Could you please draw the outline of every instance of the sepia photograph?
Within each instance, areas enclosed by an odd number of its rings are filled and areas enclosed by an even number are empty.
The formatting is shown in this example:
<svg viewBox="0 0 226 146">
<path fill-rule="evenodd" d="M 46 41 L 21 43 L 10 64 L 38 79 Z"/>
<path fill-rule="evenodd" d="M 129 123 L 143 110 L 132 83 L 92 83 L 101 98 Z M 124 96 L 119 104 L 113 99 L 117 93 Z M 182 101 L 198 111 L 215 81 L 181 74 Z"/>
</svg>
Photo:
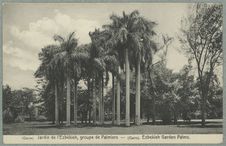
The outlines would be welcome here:
<svg viewBox="0 0 226 146">
<path fill-rule="evenodd" d="M 3 75 L 2 96 L 3 142 L 16 144 L 31 143 L 89 143 L 93 144 L 110 143 L 178 143 L 223 143 L 223 4 L 219 3 L 76 3 L 16 3 L 4 2 L 2 6 L 2 35 L 3 39 L 2 50 L 2 71 Z M 15 137 L 19 140 L 12 141 Z"/>
</svg>

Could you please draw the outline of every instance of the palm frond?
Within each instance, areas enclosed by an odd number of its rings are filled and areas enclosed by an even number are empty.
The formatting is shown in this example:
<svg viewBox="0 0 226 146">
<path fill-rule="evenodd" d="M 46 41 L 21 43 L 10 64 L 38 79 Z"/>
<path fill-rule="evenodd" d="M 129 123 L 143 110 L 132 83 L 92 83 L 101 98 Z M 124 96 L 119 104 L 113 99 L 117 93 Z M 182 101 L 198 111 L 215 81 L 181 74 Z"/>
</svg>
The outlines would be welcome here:
<svg viewBox="0 0 226 146">
<path fill-rule="evenodd" d="M 61 42 L 59 43 L 63 43 L 65 41 L 64 38 L 59 35 L 54 35 L 53 39 L 56 41 Z"/>
</svg>

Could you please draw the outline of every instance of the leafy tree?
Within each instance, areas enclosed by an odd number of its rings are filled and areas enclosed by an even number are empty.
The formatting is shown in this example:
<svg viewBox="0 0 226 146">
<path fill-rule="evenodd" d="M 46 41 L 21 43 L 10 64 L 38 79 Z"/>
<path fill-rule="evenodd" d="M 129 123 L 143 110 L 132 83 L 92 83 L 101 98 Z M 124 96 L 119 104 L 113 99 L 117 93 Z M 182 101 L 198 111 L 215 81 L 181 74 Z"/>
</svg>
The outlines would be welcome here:
<svg viewBox="0 0 226 146">
<path fill-rule="evenodd" d="M 3 97 L 3 110 L 4 110 L 11 106 L 11 104 L 13 99 L 12 95 L 13 97 L 12 92 L 12 91 L 10 87 L 8 86 L 10 85 L 5 85 L 4 87 L 4 84 L 2 88 L 3 88 L 2 92 L 3 91 L 2 93 Z"/>
<path fill-rule="evenodd" d="M 2 102 L 3 108 L 2 106 L 3 112 L 3 122 L 6 123 L 12 122 L 15 118 L 17 116 L 13 115 L 12 110 L 13 110 L 12 108 L 14 107 L 13 102 L 14 98 L 13 100 L 13 94 L 11 89 L 9 85 L 5 85 L 5 87 L 3 84 L 2 89 L 3 87 L 2 92 L 2 96 L 3 100 L 2 98 L 3 104 Z"/>
<path fill-rule="evenodd" d="M 207 98 L 207 118 L 222 118 L 223 114 L 222 115 L 223 111 L 223 89 L 221 84 L 220 84 L 218 76 L 215 73 L 211 79 L 210 83 L 209 94 Z M 204 78 L 206 78 L 208 75 L 209 74 L 205 74 Z"/>
<path fill-rule="evenodd" d="M 78 88 L 78 92 L 77 90 L 78 94 L 77 92 L 79 98 L 78 99 L 78 112 L 81 116 L 81 123 L 84 123 L 84 120 L 86 124 L 87 122 L 87 117 L 89 109 L 91 109 L 92 102 L 88 93 L 88 91 L 89 90 L 85 89 Z"/>
<path fill-rule="evenodd" d="M 207 99 L 209 92 L 211 78 L 213 77 L 214 71 L 218 65 L 219 66 L 222 62 L 223 58 L 222 52 L 223 54 L 222 42 L 223 28 L 222 23 L 223 25 L 223 5 L 219 4 L 207 4 L 199 3 L 192 6 L 193 13 L 188 16 L 182 23 L 182 35 L 180 39 L 182 46 L 182 50 L 186 52 L 186 53 L 190 58 L 195 60 L 197 68 L 198 77 L 200 84 L 199 88 L 200 94 L 202 101 L 201 107 L 202 119 L 202 126 L 205 126 L 206 112 L 206 105 Z M 203 77 L 206 73 L 208 74 L 206 78 Z"/>
<path fill-rule="evenodd" d="M 55 114 L 55 115 L 52 113 L 57 113 L 56 112 L 53 105 L 54 105 L 55 101 L 55 97 L 54 93 L 55 89 L 53 89 L 51 84 L 43 83 L 42 87 L 39 91 L 39 95 L 41 98 L 39 101 L 39 103 L 42 103 L 43 101 L 44 109 L 43 113 L 47 118 L 48 120 L 52 121 L 52 123 L 56 122 L 57 127 L 58 126 L 60 121 L 58 120 L 61 120 L 56 118 L 57 115 Z"/>
<path fill-rule="evenodd" d="M 177 97 L 175 93 L 176 87 L 175 82 L 174 75 L 172 72 L 172 70 L 167 69 L 164 63 L 160 63 L 155 67 L 155 71 L 156 76 L 153 80 L 153 81 L 155 84 L 155 90 L 156 94 L 159 98 L 155 101 L 157 105 L 157 110 L 155 111 L 159 111 L 160 115 L 159 115 L 163 121 L 164 124 L 167 124 L 171 122 L 171 118 L 173 115 L 173 107 L 177 99 L 176 99 Z"/>
<path fill-rule="evenodd" d="M 3 111 L 4 111 L 9 114 L 4 116 L 3 115 L 3 120 L 5 120 L 4 118 L 11 118 L 5 121 L 14 121 L 15 118 L 19 115 L 24 116 L 28 115 L 29 117 L 30 118 L 26 120 L 33 120 L 34 118 L 34 111 L 33 104 L 34 104 L 36 100 L 34 92 L 34 90 L 29 88 L 25 88 L 18 90 L 10 90 L 12 89 L 8 86 L 10 85 L 7 85 L 3 86 Z"/>
<path fill-rule="evenodd" d="M 179 114 L 182 114 L 182 118 L 185 119 L 190 118 L 188 117 L 192 118 L 192 113 L 196 112 L 198 107 L 197 94 L 197 90 L 196 83 L 194 75 L 191 74 L 192 67 L 190 63 L 189 65 L 185 65 L 182 69 L 178 75 L 178 80 L 180 84 L 180 86 L 177 92 L 178 96 L 180 97 L 179 110 L 180 110 Z"/>
<path fill-rule="evenodd" d="M 158 80 L 162 79 L 165 80 L 165 78 L 160 78 L 166 73 L 168 73 L 164 70 L 167 70 L 166 67 L 167 60 L 166 59 L 169 45 L 172 43 L 173 39 L 174 38 L 167 36 L 169 35 L 162 35 L 162 41 L 164 41 L 159 43 L 161 44 L 156 45 L 152 43 L 152 49 L 153 53 L 152 54 L 156 53 L 156 56 L 158 56 L 160 60 L 160 61 L 153 63 L 152 62 L 152 56 L 148 57 L 150 58 L 149 61 L 144 64 L 146 66 L 143 73 L 144 77 L 146 77 L 144 85 L 145 87 L 143 90 L 145 99 L 143 100 L 147 101 L 145 108 L 147 113 L 148 119 L 147 119 L 149 123 L 149 117 L 151 113 L 152 115 L 152 123 L 155 124 L 156 114 L 156 97 L 158 97 L 158 92 L 156 87 L 156 83 L 157 85 L 159 81 Z M 146 108 L 150 106 L 150 102 L 152 106 L 152 109 L 147 109 Z M 156 81 L 157 78 L 157 82 Z"/>
</svg>

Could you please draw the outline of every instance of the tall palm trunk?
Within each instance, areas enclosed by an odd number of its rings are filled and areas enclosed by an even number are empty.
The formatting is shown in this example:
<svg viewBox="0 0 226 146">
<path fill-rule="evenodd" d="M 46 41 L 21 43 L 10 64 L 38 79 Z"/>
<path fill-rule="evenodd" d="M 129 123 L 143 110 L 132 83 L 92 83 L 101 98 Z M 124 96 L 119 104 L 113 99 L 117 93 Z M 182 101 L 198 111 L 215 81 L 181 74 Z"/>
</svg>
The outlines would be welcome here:
<svg viewBox="0 0 226 146">
<path fill-rule="evenodd" d="M 70 79 L 71 78 L 67 77 L 67 91 L 66 106 L 66 114 L 67 118 L 66 116 L 67 121 L 66 122 L 66 126 L 70 126 L 70 109 L 71 111 L 70 103 L 71 105 L 70 96 Z"/>
<path fill-rule="evenodd" d="M 125 58 L 126 74 L 126 118 L 125 116 L 126 124 L 125 122 L 126 126 L 130 126 L 130 72 L 129 63 L 128 48 L 126 48 L 125 51 Z"/>
<path fill-rule="evenodd" d="M 96 125 L 96 101 L 95 88 L 96 88 L 95 85 L 95 80 L 94 78 L 92 84 L 93 82 L 93 90 L 92 88 L 93 94 L 92 92 L 93 96 L 93 124 Z"/>
<path fill-rule="evenodd" d="M 99 118 L 99 124 L 101 124 L 101 118 L 102 104 L 102 80 L 100 80 L 99 83 L 99 110 L 98 114 Z"/>
<path fill-rule="evenodd" d="M 58 86 L 56 82 L 55 84 L 55 120 L 56 126 L 59 126 L 59 109 L 58 96 Z"/>
<path fill-rule="evenodd" d="M 112 99 L 113 97 L 112 104 L 112 123 L 114 126 L 115 122 L 115 90 L 114 79 L 114 75 L 112 75 L 112 97 L 113 95 Z"/>
<path fill-rule="evenodd" d="M 155 94 L 153 97 L 153 103 L 152 107 L 153 105 L 152 112 L 152 122 L 154 126 L 156 123 L 156 115 L 155 117 L 156 113 L 156 108 L 155 104 L 156 106 L 155 99 Z"/>
<path fill-rule="evenodd" d="M 78 83 L 75 78 L 74 85 L 74 125 L 77 126 L 77 115 L 78 111 L 77 113 L 78 109 L 78 103 L 77 100 L 78 102 L 77 95 L 77 87 Z"/>
<path fill-rule="evenodd" d="M 86 115 L 86 124 L 87 122 L 87 117 L 88 115 L 88 120 L 90 124 L 91 122 L 91 109 L 90 111 L 91 108 L 89 106 L 89 101 L 87 101 L 88 103 L 87 104 L 87 108 L 85 108 L 89 111 L 85 112 L 89 114 Z M 91 86 L 91 82 L 92 84 L 90 77 L 88 80 L 88 95 L 90 100 L 92 97 L 92 96 L 91 89 L 92 91 Z"/>
<path fill-rule="evenodd" d="M 135 123 L 136 125 L 140 125 L 140 77 L 141 79 L 140 72 L 140 55 L 137 60 L 136 77 L 136 110 Z"/>
<path fill-rule="evenodd" d="M 101 89 L 102 87 L 101 100 L 101 125 L 105 124 L 104 123 L 104 76 L 102 76 L 102 85 Z"/>
<path fill-rule="evenodd" d="M 64 90 L 64 83 L 60 82 L 60 84 L 58 84 L 59 88 L 59 98 L 60 96 L 59 101 L 59 118 L 60 124 L 63 124 L 64 119 L 63 114 L 64 116 L 63 111 L 63 101 L 62 101 L 64 98 L 64 94 L 63 96 Z"/>
<path fill-rule="evenodd" d="M 117 111 L 117 125 L 120 125 L 120 89 L 121 91 L 120 83 L 120 79 L 118 76 L 117 81 L 117 107 L 116 105 Z M 120 71 L 121 73 L 120 68 L 120 66 L 118 70 L 119 70 L 119 74 L 120 76 Z"/>
</svg>

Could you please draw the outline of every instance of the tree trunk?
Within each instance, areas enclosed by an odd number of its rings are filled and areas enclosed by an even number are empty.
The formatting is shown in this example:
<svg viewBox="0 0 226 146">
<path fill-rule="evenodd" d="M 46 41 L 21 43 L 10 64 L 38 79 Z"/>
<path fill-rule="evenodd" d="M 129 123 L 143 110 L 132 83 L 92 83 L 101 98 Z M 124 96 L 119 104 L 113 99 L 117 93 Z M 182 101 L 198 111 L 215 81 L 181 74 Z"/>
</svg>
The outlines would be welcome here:
<svg viewBox="0 0 226 146">
<path fill-rule="evenodd" d="M 88 110 L 84 111 L 84 116 L 85 124 L 87 124 L 88 117 L 87 119 L 88 115 Z M 87 105 L 86 108 L 87 109 L 88 109 Z"/>
<path fill-rule="evenodd" d="M 150 115 L 148 111 L 147 113 L 147 124 L 149 124 L 150 119 Z"/>
<path fill-rule="evenodd" d="M 128 48 L 126 48 L 125 51 L 125 58 L 126 74 L 126 115 L 125 119 L 126 123 L 125 124 L 126 126 L 130 126 L 130 72 L 129 59 L 128 52 Z"/>
<path fill-rule="evenodd" d="M 206 112 L 206 103 L 205 96 L 207 95 L 204 93 L 208 91 L 205 91 L 204 85 L 205 86 L 203 81 L 202 74 L 200 71 L 198 71 L 200 84 L 199 89 L 200 87 L 199 91 L 201 99 L 201 121 L 202 119 L 201 123 L 202 127 L 205 127 L 205 122 L 206 116 L 205 118 Z"/>
<path fill-rule="evenodd" d="M 120 125 L 120 89 L 121 91 L 120 82 L 120 78 L 118 78 L 117 81 L 117 107 L 116 105 L 117 111 L 117 125 Z M 119 69 L 119 76 L 120 74 L 121 70 L 120 72 L 120 66 Z"/>
<path fill-rule="evenodd" d="M 91 122 L 91 108 L 89 108 L 89 112 L 88 117 L 89 125 Z"/>
<path fill-rule="evenodd" d="M 177 114 L 175 110 L 174 111 L 174 124 L 177 124 Z"/>
<path fill-rule="evenodd" d="M 88 93 L 89 99 L 87 100 L 86 109 L 87 109 L 85 118 L 86 120 L 85 121 L 86 125 L 88 120 L 90 124 L 91 122 L 91 114 L 89 113 L 91 113 L 90 109 L 89 105 L 90 107 L 89 100 L 90 99 L 92 98 L 91 91 L 91 80 L 89 77 L 87 83 L 88 81 Z M 87 118 L 88 116 L 88 119 Z"/>
<path fill-rule="evenodd" d="M 75 79 L 74 84 L 75 84 L 74 87 L 74 125 L 77 126 L 77 117 L 78 111 L 77 113 L 78 109 L 78 104 L 77 100 L 78 102 L 77 95 L 77 87 L 78 83 Z"/>
<path fill-rule="evenodd" d="M 58 86 L 60 86 L 59 91 L 60 91 L 59 94 L 60 95 L 59 104 L 60 108 L 59 109 L 59 114 L 60 124 L 63 124 L 64 118 L 63 114 L 64 116 L 63 111 L 63 107 L 64 93 L 64 83 L 60 83 L 62 84 Z"/>
<path fill-rule="evenodd" d="M 104 76 L 102 76 L 102 91 L 101 95 L 102 93 L 101 98 L 101 125 L 105 124 L 104 123 Z"/>
<path fill-rule="evenodd" d="M 213 73 L 213 67 L 214 66 L 210 65 L 210 69 L 207 76 L 206 82 L 207 83 L 203 84 L 202 89 L 202 127 L 205 127 L 206 111 L 206 101 L 207 103 L 206 98 L 208 97 L 209 93 L 209 91 L 208 93 L 210 86 L 209 88 L 210 83 Z"/>
<path fill-rule="evenodd" d="M 92 91 L 94 92 L 92 92 L 93 96 L 93 124 L 96 125 L 96 97 L 95 93 L 96 95 L 95 91 L 95 87 L 96 89 L 95 84 L 95 79 L 93 79 L 92 84 L 93 82 L 93 87 Z"/>
<path fill-rule="evenodd" d="M 201 123 L 202 127 L 205 127 L 206 111 L 206 94 L 203 92 L 205 92 L 202 88 L 202 93 L 201 98 L 202 96 L 201 107 L 201 114 L 202 122 Z"/>
<path fill-rule="evenodd" d="M 56 82 L 55 84 L 55 122 L 56 126 L 59 126 L 59 109 L 58 96 L 58 86 Z"/>
<path fill-rule="evenodd" d="M 115 90 L 114 79 L 114 75 L 112 75 L 112 97 L 113 95 L 112 99 L 113 97 L 112 104 L 112 123 L 114 126 L 115 122 Z"/>
<path fill-rule="evenodd" d="M 70 126 L 70 109 L 71 111 L 70 107 L 71 109 L 70 104 L 71 104 L 70 101 L 71 103 L 70 98 L 70 79 L 71 78 L 67 77 L 67 92 L 66 107 L 66 114 L 67 118 L 65 119 L 67 119 L 66 126 Z"/>
<path fill-rule="evenodd" d="M 136 102 L 136 110 L 135 123 L 136 125 L 140 125 L 140 77 L 141 79 L 140 70 L 140 56 L 139 56 L 137 61 L 136 76 L 136 100 L 135 98 Z"/>
<path fill-rule="evenodd" d="M 153 102 L 152 107 L 153 105 L 152 110 L 152 122 L 154 126 L 156 123 L 156 115 L 155 117 L 156 113 L 155 98 L 155 95 L 153 95 Z"/>
<path fill-rule="evenodd" d="M 152 106 L 152 124 L 155 125 L 156 121 L 156 105 L 155 101 L 157 101 L 155 99 L 157 95 L 156 96 L 155 88 L 156 88 L 153 80 L 151 74 L 151 70 L 149 70 L 149 78 L 153 89 L 153 93 Z"/>
<path fill-rule="evenodd" d="M 99 118 L 99 124 L 101 124 L 101 118 L 102 104 L 102 80 L 100 80 L 99 83 L 99 110 L 98 114 Z"/>
<path fill-rule="evenodd" d="M 82 111 L 81 118 L 81 122 L 83 125 L 84 117 L 84 113 Z"/>
</svg>

